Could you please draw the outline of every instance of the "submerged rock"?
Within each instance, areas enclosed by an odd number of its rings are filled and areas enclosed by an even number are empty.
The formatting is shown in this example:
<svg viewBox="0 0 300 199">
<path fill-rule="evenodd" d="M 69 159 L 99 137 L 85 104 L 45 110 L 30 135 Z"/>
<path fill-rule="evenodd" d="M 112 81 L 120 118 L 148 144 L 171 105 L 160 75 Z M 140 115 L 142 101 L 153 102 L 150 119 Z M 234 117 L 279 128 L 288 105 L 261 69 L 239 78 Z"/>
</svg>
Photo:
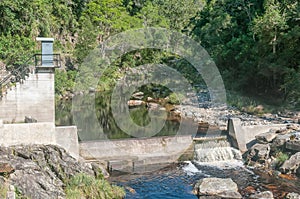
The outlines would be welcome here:
<svg viewBox="0 0 300 199">
<path fill-rule="evenodd" d="M 231 180 L 233 179 L 228 178 L 224 179 L 220 178 L 203 178 L 205 179 L 201 179 L 199 182 L 198 181 L 194 187 L 194 193 L 200 197 L 198 198 L 204 198 L 208 196 L 212 196 L 215 198 L 233 198 L 231 199 L 238 198 L 242 198 L 241 194 L 238 192 L 238 188 L 236 183 Z"/>
</svg>

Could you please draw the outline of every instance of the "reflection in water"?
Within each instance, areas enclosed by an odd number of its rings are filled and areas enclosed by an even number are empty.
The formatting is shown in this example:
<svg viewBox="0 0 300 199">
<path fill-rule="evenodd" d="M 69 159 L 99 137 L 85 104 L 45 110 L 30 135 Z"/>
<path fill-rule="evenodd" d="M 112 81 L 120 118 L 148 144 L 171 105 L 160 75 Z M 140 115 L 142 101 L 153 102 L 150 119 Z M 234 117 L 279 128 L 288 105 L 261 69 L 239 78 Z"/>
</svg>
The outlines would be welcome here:
<svg viewBox="0 0 300 199">
<path fill-rule="evenodd" d="M 80 136 L 81 141 L 93 140 L 106 139 L 113 139 L 130 138 L 131 136 L 122 131 L 117 125 L 115 121 L 111 112 L 110 102 L 111 98 L 111 94 L 102 92 L 96 94 L 95 101 L 95 107 L 87 104 L 94 95 L 77 96 L 76 100 L 80 100 L 80 107 L 76 107 L 73 111 L 74 114 L 80 114 L 82 119 L 84 120 L 73 122 L 72 106 L 72 101 L 62 101 L 56 103 L 56 125 L 60 126 L 73 125 L 77 125 Z M 145 106 L 141 106 L 141 107 L 130 109 L 130 115 L 132 120 L 138 125 L 142 126 L 146 126 L 152 120 L 161 120 L 160 116 L 150 118 L 148 114 L 148 110 Z M 172 135 L 176 135 L 179 127 L 179 121 L 167 119 L 164 126 L 161 130 L 156 136 Z M 93 121 L 93 114 L 97 114 L 98 124 Z M 99 124 L 102 129 L 99 129 Z"/>
</svg>

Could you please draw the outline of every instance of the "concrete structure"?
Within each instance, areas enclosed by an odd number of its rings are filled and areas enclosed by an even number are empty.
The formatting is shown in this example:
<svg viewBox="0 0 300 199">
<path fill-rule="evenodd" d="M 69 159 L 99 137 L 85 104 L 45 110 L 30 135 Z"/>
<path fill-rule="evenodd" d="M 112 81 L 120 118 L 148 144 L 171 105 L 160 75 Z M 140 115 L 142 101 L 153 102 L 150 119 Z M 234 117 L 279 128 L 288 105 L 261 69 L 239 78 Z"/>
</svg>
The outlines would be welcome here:
<svg viewBox="0 0 300 199">
<path fill-rule="evenodd" d="M 243 153 L 247 151 L 255 142 L 255 136 L 256 136 L 263 133 L 269 132 L 271 129 L 278 130 L 287 126 L 286 124 L 280 124 L 264 125 L 260 125 L 242 126 L 241 124 L 241 120 L 238 118 L 232 118 L 228 120 L 228 125 L 227 127 L 229 135 L 232 139 L 232 145 L 236 148 L 237 148 Z"/>
<path fill-rule="evenodd" d="M 8 90 L 6 95 L 4 95 L 0 102 L 0 118 L 5 123 L 25 122 L 24 121 L 25 116 L 30 116 L 33 118 L 37 119 L 38 122 L 55 122 L 55 113 L 54 74 L 52 73 L 38 73 L 36 74 L 30 74 L 23 84 L 17 83 L 17 85 Z"/>
<path fill-rule="evenodd" d="M 53 45 L 54 39 L 52 38 L 37 37 L 36 40 L 42 42 L 41 49 L 42 53 L 41 62 L 41 66 L 44 67 L 53 67 Z"/>
<path fill-rule="evenodd" d="M 118 140 L 96 141 L 80 142 L 80 156 L 87 160 L 101 160 L 109 165 L 107 165 L 110 169 L 114 169 L 126 171 L 132 171 L 136 172 L 146 165 L 155 165 L 176 162 L 179 157 L 189 148 L 193 141 L 191 136 L 187 135 L 188 136 L 172 136 L 132 139 Z"/>
<path fill-rule="evenodd" d="M 0 120 L 0 145 L 8 147 L 8 146 L 19 145 L 42 144 L 47 145 L 49 144 L 58 145 L 62 147 L 67 151 L 74 157 L 78 159 L 79 157 L 79 149 L 77 133 L 77 129 L 75 126 L 65 127 L 55 127 L 54 123 L 34 123 L 12 124 L 4 124 Z"/>
</svg>

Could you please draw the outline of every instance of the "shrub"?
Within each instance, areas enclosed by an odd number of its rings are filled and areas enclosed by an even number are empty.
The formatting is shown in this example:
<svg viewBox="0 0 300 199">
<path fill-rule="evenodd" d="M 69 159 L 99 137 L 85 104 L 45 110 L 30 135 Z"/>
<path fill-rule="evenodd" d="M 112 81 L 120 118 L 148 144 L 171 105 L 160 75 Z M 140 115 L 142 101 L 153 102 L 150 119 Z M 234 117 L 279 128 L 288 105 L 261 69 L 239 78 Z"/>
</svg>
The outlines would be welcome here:
<svg viewBox="0 0 300 199">
<path fill-rule="evenodd" d="M 101 176 L 98 178 L 93 177 L 85 174 L 77 174 L 68 180 L 67 185 L 65 190 L 66 194 L 66 198 L 71 199 L 87 197 L 90 198 L 100 198 L 113 199 L 124 198 L 125 194 L 125 192 L 123 188 L 113 185 L 112 185 Z"/>
<path fill-rule="evenodd" d="M 173 93 L 175 92 L 171 93 L 168 97 L 169 98 L 168 101 L 169 103 L 174 104 L 180 104 L 183 99 L 184 99 L 184 95 L 180 93 Z"/>
<path fill-rule="evenodd" d="M 277 161 L 277 167 L 280 167 L 285 161 L 289 159 L 289 155 L 281 151 L 275 154 L 277 155 L 275 156 Z"/>
</svg>

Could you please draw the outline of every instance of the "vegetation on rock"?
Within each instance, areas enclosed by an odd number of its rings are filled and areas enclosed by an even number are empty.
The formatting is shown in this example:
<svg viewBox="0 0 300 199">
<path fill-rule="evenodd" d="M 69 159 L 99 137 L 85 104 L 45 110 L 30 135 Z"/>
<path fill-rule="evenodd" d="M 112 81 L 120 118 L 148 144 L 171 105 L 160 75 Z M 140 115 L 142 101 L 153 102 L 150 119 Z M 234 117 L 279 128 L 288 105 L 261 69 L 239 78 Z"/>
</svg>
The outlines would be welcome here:
<svg viewBox="0 0 300 199">
<path fill-rule="evenodd" d="M 104 176 L 100 177 L 97 178 L 83 174 L 77 174 L 69 179 L 67 183 L 67 185 L 65 189 L 66 193 L 66 198 L 71 199 L 86 197 L 89 198 L 96 198 L 119 199 L 124 198 L 125 194 L 125 193 L 124 189 L 113 185 L 111 185 L 102 177 Z"/>
</svg>

